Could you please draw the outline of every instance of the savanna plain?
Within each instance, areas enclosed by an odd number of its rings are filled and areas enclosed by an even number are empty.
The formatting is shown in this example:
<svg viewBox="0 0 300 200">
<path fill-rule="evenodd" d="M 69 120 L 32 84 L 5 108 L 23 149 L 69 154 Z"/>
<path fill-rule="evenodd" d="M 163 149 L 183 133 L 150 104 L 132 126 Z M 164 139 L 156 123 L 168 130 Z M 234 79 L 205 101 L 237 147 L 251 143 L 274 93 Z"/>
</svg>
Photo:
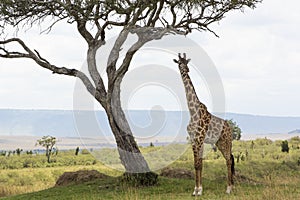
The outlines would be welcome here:
<svg viewBox="0 0 300 200">
<path fill-rule="evenodd" d="M 0 198 L 9 200 L 24 199 L 80 199 L 84 200 L 113 199 L 153 199 L 157 200 L 172 199 L 232 199 L 255 200 L 260 199 L 269 200 L 300 199 L 300 137 L 292 137 L 288 142 L 289 152 L 282 152 L 282 147 L 283 141 L 272 141 L 266 138 L 247 141 L 233 141 L 233 152 L 235 159 L 235 164 L 236 170 L 234 191 L 229 195 L 225 194 L 226 186 L 226 167 L 224 159 L 219 151 L 210 151 L 205 157 L 203 169 L 203 195 L 199 197 L 195 197 L 191 196 L 194 186 L 194 182 L 193 178 L 179 178 L 159 176 L 158 182 L 155 186 L 145 187 L 136 187 L 128 183 L 123 181 L 121 172 L 105 165 L 86 150 L 79 153 L 79 155 L 75 156 L 75 150 L 62 151 L 51 157 L 51 163 L 48 163 L 45 155 L 41 154 L 35 155 L 22 152 L 20 155 L 4 155 L 0 156 Z M 172 151 L 161 151 L 161 155 L 156 157 L 158 163 L 162 162 L 165 157 L 172 157 L 176 160 L 166 168 L 177 170 L 182 169 L 193 172 L 193 155 L 190 147 L 179 156 L 176 150 L 181 144 L 173 144 Z M 76 183 L 71 183 L 66 186 L 55 186 L 57 179 L 65 172 L 79 171 L 77 170 L 96 170 L 101 173 L 108 175 L 107 177 L 86 182 Z M 114 163 L 118 158 L 116 150 L 106 148 L 103 160 L 107 163 Z M 147 147 L 141 147 L 142 152 L 151 155 L 151 152 L 156 152 L 165 147 L 160 146 L 151 146 Z M 161 175 L 161 169 L 155 172 Z"/>
</svg>

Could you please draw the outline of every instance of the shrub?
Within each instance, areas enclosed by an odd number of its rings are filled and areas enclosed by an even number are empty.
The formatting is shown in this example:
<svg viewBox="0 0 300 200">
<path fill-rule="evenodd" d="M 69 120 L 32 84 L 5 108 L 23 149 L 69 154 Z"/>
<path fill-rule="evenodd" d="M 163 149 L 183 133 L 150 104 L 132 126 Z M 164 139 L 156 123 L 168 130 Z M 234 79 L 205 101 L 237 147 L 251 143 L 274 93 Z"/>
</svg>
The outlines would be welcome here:
<svg viewBox="0 0 300 200">
<path fill-rule="evenodd" d="M 151 141 L 150 143 L 150 147 L 154 147 L 154 145 Z"/>
<path fill-rule="evenodd" d="M 81 153 L 85 155 L 90 154 L 90 153 L 87 149 L 83 149 Z"/>
<path fill-rule="evenodd" d="M 283 141 L 282 140 L 281 150 L 282 152 L 286 152 L 289 153 L 289 149 L 288 142 L 287 140 Z"/>
<path fill-rule="evenodd" d="M 294 136 L 296 137 L 292 137 L 290 140 L 291 142 L 295 142 L 300 143 L 300 137 L 298 136 Z"/>
</svg>

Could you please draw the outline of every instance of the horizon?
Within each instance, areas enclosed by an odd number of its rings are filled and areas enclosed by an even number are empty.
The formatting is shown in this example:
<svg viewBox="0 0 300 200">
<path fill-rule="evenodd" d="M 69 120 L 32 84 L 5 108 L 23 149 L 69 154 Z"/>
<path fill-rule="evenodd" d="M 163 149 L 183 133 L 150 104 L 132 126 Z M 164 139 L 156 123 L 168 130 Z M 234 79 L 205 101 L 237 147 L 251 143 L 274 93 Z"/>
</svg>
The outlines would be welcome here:
<svg viewBox="0 0 300 200">
<path fill-rule="evenodd" d="M 0 110 L 17 110 L 36 111 L 77 111 L 83 111 L 96 112 L 100 111 L 105 112 L 105 110 L 101 108 L 99 109 L 91 110 L 87 110 L 81 109 L 83 110 L 68 109 L 56 108 L 58 109 L 42 108 L 1 108 L 0 106 Z M 269 115 L 250 113 L 243 113 L 226 111 L 224 112 L 212 112 L 212 114 L 217 114 L 221 113 L 226 115 L 227 114 L 234 114 L 243 115 L 256 116 L 267 117 L 286 118 L 299 118 L 300 116 L 300 114 L 296 116 L 289 116 L 273 115 Z M 149 110 L 150 109 L 124 109 L 123 111 L 156 111 L 175 112 L 189 112 L 189 110 L 164 110 L 156 109 L 158 110 L 153 109 Z"/>
<path fill-rule="evenodd" d="M 79 146 L 81 150 L 85 149 L 89 150 L 92 149 L 113 148 L 117 147 L 114 138 L 110 138 L 110 143 L 107 143 L 107 141 L 104 141 L 104 138 L 94 137 L 85 138 L 86 141 L 90 141 L 94 143 L 85 143 L 80 136 L 74 137 L 70 137 L 64 136 L 60 137 L 56 136 L 58 140 L 56 144 L 59 150 L 65 151 L 77 149 L 75 148 Z M 10 151 L 19 148 L 23 149 L 23 153 L 30 150 L 36 151 L 37 150 L 43 150 L 43 148 L 35 145 L 36 141 L 41 136 L 27 136 L 29 135 L 21 136 L 10 136 L 12 135 L 6 136 L 0 135 L 0 139 L 6 139 L 7 141 L 6 143 L 2 143 L 0 151 Z M 254 141 L 258 139 L 268 139 L 274 142 L 276 141 L 289 140 L 294 137 L 300 137 L 300 133 L 289 134 L 289 133 L 282 134 L 282 133 L 274 133 L 272 134 L 259 134 L 255 135 L 247 134 L 242 134 L 241 141 Z M 162 140 L 149 140 L 141 142 L 142 141 L 137 140 L 137 142 L 140 146 L 147 147 L 152 143 L 156 146 L 162 146 L 176 144 L 184 144 L 188 145 L 186 138 L 181 138 L 181 140 L 173 141 L 166 138 L 162 138 Z M 20 137 L 22 137 L 22 143 L 19 143 Z M 101 138 L 102 142 L 99 142 Z"/>
</svg>

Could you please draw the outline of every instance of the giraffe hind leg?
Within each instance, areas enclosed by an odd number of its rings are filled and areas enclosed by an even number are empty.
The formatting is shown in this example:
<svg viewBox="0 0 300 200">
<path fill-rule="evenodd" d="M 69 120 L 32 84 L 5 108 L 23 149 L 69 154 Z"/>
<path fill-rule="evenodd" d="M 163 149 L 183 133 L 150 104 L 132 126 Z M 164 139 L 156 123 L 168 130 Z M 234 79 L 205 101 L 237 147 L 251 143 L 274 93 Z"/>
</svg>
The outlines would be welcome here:
<svg viewBox="0 0 300 200">
<path fill-rule="evenodd" d="M 226 161 L 228 177 L 227 180 L 227 188 L 226 193 L 229 194 L 231 193 L 233 185 L 234 181 L 233 183 L 234 168 L 234 158 L 231 152 L 231 149 L 232 145 L 231 140 L 228 139 L 224 141 L 221 137 L 220 139 L 216 144 L 216 145 L 221 152 L 224 157 Z"/>
</svg>

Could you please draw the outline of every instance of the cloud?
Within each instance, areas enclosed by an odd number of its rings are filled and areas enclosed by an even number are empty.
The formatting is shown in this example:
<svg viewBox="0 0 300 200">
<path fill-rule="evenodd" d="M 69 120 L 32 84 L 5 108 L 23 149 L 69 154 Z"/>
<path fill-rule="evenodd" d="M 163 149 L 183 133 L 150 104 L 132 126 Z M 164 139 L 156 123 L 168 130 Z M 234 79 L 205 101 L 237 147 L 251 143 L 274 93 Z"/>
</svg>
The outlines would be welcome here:
<svg viewBox="0 0 300 200">
<path fill-rule="evenodd" d="M 299 73 L 300 75 L 300 39 L 299 35 L 300 29 L 300 13 L 296 10 L 300 6 L 300 2 L 295 0 L 287 2 L 283 2 L 278 0 L 266 0 L 254 10 L 247 9 L 244 14 L 236 12 L 231 14 L 217 25 L 213 27 L 220 36 L 220 38 L 215 38 L 209 34 L 195 34 L 195 40 L 201 44 L 215 63 L 222 78 L 224 85 L 227 98 L 227 107 L 228 111 L 241 112 L 256 114 L 283 115 L 300 115 L 299 110 L 295 109 L 300 98 L 300 94 L 296 94 L 300 84 Z"/>
<path fill-rule="evenodd" d="M 220 38 L 215 37 L 209 33 L 194 33 L 188 37 L 203 47 L 215 64 L 223 81 L 226 97 L 227 111 L 257 114 L 276 115 L 300 115 L 299 110 L 296 109 L 300 100 L 299 88 L 300 82 L 299 76 L 300 72 L 300 39 L 299 35 L 300 29 L 300 12 L 298 12 L 300 1 L 292 0 L 286 2 L 279 0 L 264 0 L 255 10 L 246 9 L 244 13 L 236 12 L 231 13 L 218 24 L 213 25 L 212 29 L 217 32 Z M 75 79 L 71 77 L 63 77 L 59 75 L 52 75 L 50 71 L 42 69 L 32 62 L 23 60 L 8 60 L 0 59 L 0 95 L 2 108 L 47 108 L 72 109 L 73 90 Z M 28 30 L 23 36 L 28 44 L 39 51 L 41 55 L 59 66 L 69 66 L 80 68 L 84 63 L 87 46 L 73 27 L 61 23 L 48 35 L 38 35 L 35 30 Z M 172 65 L 172 55 L 161 52 L 159 57 L 155 54 L 141 54 L 137 61 L 144 61 L 146 65 L 154 60 L 156 64 Z M 197 85 L 197 91 L 203 95 L 203 88 L 205 93 L 203 99 L 208 105 L 209 93 L 203 85 L 203 78 L 191 71 L 191 76 Z M 174 51 L 185 51 L 188 47 L 176 47 Z M 194 51 L 191 55 L 192 61 L 197 55 Z M 152 98 L 149 94 L 146 99 Z"/>
</svg>

